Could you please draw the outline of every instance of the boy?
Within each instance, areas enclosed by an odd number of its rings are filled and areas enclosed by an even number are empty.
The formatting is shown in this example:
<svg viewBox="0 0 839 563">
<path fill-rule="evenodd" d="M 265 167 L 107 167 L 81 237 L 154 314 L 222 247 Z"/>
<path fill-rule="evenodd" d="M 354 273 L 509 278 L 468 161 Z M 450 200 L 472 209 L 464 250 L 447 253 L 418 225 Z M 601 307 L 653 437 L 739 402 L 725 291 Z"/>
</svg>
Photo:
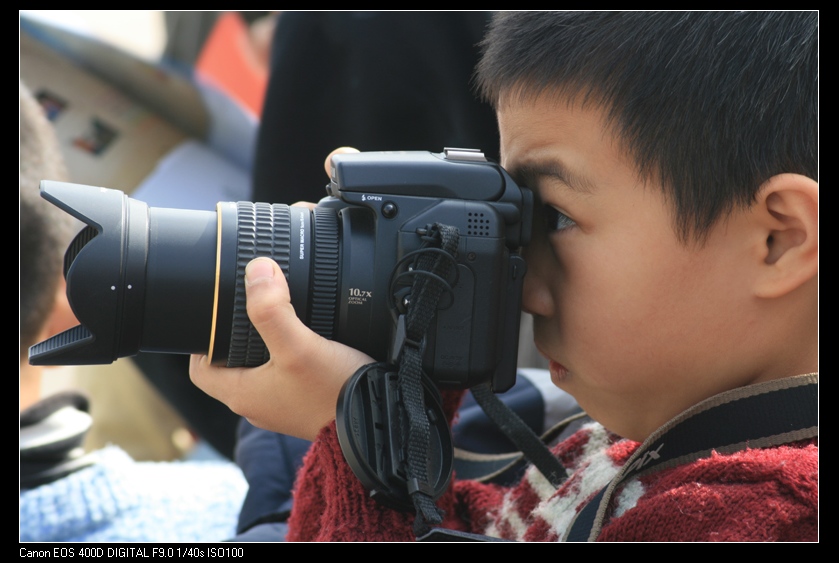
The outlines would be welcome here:
<svg viewBox="0 0 839 563">
<path fill-rule="evenodd" d="M 446 512 L 443 527 L 518 540 L 567 540 L 576 514 L 621 471 L 643 440 L 653 439 L 672 418 L 716 395 L 818 371 L 817 13 L 518 13 L 500 13 L 489 30 L 477 76 L 483 92 L 498 110 L 503 164 L 519 182 L 533 189 L 545 210 L 527 250 L 524 308 L 534 315 L 535 343 L 549 360 L 553 383 L 570 393 L 597 423 L 586 427 L 554 449 L 571 476 L 556 490 L 533 468 L 510 490 L 458 480 L 437 504 Z M 317 339 L 297 322 L 278 266 L 258 258 L 247 267 L 248 313 L 271 350 L 271 362 L 253 370 L 218 370 L 194 356 L 191 371 L 195 383 L 259 426 L 317 439 L 299 476 L 288 539 L 317 540 L 410 540 L 413 516 L 386 510 L 371 500 L 344 463 L 333 425 L 335 399 L 342 382 L 370 359 L 347 347 Z M 597 539 L 622 541 L 817 540 L 818 437 L 809 437 L 770 447 L 707 455 L 622 482 L 616 488 Z"/>
</svg>

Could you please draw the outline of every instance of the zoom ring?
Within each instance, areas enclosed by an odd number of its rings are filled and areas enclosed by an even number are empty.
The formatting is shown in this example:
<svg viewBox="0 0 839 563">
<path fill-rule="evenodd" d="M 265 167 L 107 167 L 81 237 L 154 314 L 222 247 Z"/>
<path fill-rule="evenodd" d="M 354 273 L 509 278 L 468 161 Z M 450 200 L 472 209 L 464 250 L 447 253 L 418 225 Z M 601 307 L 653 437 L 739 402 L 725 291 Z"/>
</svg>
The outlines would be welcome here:
<svg viewBox="0 0 839 563">
<path fill-rule="evenodd" d="M 264 364 L 269 359 L 269 353 L 262 339 L 247 316 L 244 278 L 246 265 L 259 255 L 273 258 L 286 274 L 288 272 L 290 239 L 290 215 L 288 206 L 281 204 L 238 202 L 236 273 L 233 309 L 234 307 L 227 367 L 250 367 Z"/>
<path fill-rule="evenodd" d="M 339 259 L 339 230 L 337 214 L 335 210 L 315 207 L 314 212 L 314 244 L 312 282 L 311 315 L 309 322 L 309 326 L 313 331 L 330 340 L 334 339 L 335 323 L 337 314 Z"/>
</svg>

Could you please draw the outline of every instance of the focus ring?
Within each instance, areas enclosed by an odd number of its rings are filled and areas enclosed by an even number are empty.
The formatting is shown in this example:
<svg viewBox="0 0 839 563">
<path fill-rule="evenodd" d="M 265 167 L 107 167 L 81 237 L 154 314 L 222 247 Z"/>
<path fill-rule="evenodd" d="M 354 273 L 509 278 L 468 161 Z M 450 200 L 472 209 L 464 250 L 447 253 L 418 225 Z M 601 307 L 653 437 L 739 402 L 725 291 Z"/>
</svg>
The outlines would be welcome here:
<svg viewBox="0 0 839 563">
<path fill-rule="evenodd" d="M 287 205 L 262 203 L 238 202 L 236 273 L 233 306 L 233 316 L 227 367 L 250 367 L 264 364 L 269 359 L 269 353 L 262 339 L 247 316 L 244 278 L 246 265 L 253 259 L 259 256 L 266 256 L 275 260 L 287 275 L 289 262 L 290 230 L 290 213 Z"/>
<path fill-rule="evenodd" d="M 333 209 L 327 209 L 316 207 L 313 212 L 314 218 L 314 245 L 312 276 L 311 318 L 308 325 L 313 331 L 330 340 L 334 340 L 335 322 L 337 314 L 339 259 L 339 230 L 337 212 Z"/>
</svg>

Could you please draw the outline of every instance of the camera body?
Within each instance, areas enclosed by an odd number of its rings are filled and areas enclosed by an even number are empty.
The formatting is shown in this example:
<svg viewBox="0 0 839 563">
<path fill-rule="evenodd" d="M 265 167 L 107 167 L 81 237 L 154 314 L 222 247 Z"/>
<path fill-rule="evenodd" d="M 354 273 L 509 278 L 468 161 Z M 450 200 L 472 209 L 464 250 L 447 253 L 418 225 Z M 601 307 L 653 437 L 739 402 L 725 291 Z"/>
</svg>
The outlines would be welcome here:
<svg viewBox="0 0 839 563">
<path fill-rule="evenodd" d="M 366 153 L 333 156 L 328 195 L 317 207 L 336 209 L 344 226 L 340 307 L 336 329 L 337 339 L 378 359 L 398 357 L 399 340 L 396 319 L 395 307 L 404 313 L 404 301 L 410 298 L 407 287 L 400 295 L 388 295 L 395 265 L 401 258 L 421 248 L 421 233 L 434 223 L 454 226 L 460 234 L 456 258 L 457 270 L 451 293 L 443 296 L 424 343 L 424 370 L 439 387 L 468 388 L 479 382 L 492 381 L 493 390 L 504 391 L 514 383 L 517 352 L 522 286 L 526 265 L 517 250 L 529 240 L 532 218 L 532 195 L 515 184 L 501 167 L 484 159 L 480 152 L 448 149 L 443 153 L 414 152 Z M 368 333 L 357 331 L 362 326 L 370 327 Z M 371 239 L 374 253 L 368 251 Z"/>
<path fill-rule="evenodd" d="M 500 166 L 471 149 L 447 149 L 443 152 L 377 152 L 334 155 L 327 195 L 314 209 L 267 203 L 219 203 L 215 212 L 151 208 L 114 190 L 47 181 L 42 182 L 41 195 L 87 224 L 68 249 L 64 264 L 70 303 L 81 325 L 30 348 L 31 364 L 104 364 L 141 351 L 209 354 L 213 362 L 233 366 L 262 364 L 268 357 L 260 338 L 246 317 L 244 295 L 244 266 L 257 255 L 276 259 L 288 278 L 292 302 L 299 317 L 316 332 L 363 351 L 382 361 L 397 358 L 401 342 L 399 321 L 410 301 L 410 287 L 392 283 L 411 263 L 404 258 L 423 247 L 423 234 L 434 224 L 453 226 L 459 233 L 454 271 L 423 343 L 423 369 L 439 387 L 467 388 L 489 380 L 494 391 L 503 391 L 514 384 L 524 264 L 518 249 L 528 243 L 532 226 L 533 197 L 530 191 L 519 187 Z"/>
</svg>

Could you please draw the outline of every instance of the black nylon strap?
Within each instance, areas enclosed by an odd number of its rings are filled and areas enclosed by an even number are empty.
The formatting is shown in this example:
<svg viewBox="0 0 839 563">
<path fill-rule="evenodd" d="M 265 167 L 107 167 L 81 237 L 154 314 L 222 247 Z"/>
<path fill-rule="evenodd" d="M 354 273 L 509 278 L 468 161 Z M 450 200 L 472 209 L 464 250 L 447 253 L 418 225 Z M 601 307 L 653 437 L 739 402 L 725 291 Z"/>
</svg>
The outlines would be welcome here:
<svg viewBox="0 0 839 563">
<path fill-rule="evenodd" d="M 476 401 L 495 424 L 521 451 L 524 455 L 546 478 L 553 486 L 558 488 L 567 477 L 567 473 L 560 461 L 556 458 L 538 435 L 511 409 L 500 400 L 492 391 L 488 382 L 471 388 L 473 395 Z"/>
<path fill-rule="evenodd" d="M 624 481 L 708 456 L 711 452 L 730 453 L 748 448 L 769 447 L 811 438 L 818 436 L 818 374 L 806 374 L 736 389 L 710 398 L 694 406 L 667 423 L 647 439 L 626 463 L 619 474 L 591 501 L 579 513 L 567 532 L 566 541 L 594 541 L 605 523 L 610 500 L 619 485 Z"/>
<path fill-rule="evenodd" d="M 406 437 L 408 446 L 407 457 L 407 469 L 412 500 L 416 509 L 414 532 L 419 537 L 429 532 L 431 526 L 441 523 L 443 515 L 427 492 L 429 478 L 428 455 L 430 439 L 430 429 L 424 405 L 424 393 L 421 385 L 423 344 L 428 328 L 434 317 L 439 299 L 445 289 L 445 281 L 457 253 L 459 234 L 457 228 L 436 223 L 423 238 L 428 245 L 434 245 L 442 249 L 445 253 L 419 252 L 413 270 L 416 274 L 411 291 L 411 303 L 407 312 L 405 324 L 406 334 L 399 363 L 398 380 L 403 399 L 405 417 L 402 421 L 403 433 Z M 429 271 L 432 276 L 422 274 Z"/>
<path fill-rule="evenodd" d="M 460 448 L 454 448 L 454 470 L 458 479 L 488 482 L 517 466 L 523 466 L 530 458 L 522 451 L 522 444 L 516 443 L 520 451 L 492 454 L 480 453 Z M 563 434 L 570 435 L 585 423 L 592 421 L 585 412 L 580 412 L 559 422 L 542 434 L 539 438 L 546 448 L 553 443 Z M 509 409 L 506 403 L 502 403 L 505 409 Z"/>
</svg>

